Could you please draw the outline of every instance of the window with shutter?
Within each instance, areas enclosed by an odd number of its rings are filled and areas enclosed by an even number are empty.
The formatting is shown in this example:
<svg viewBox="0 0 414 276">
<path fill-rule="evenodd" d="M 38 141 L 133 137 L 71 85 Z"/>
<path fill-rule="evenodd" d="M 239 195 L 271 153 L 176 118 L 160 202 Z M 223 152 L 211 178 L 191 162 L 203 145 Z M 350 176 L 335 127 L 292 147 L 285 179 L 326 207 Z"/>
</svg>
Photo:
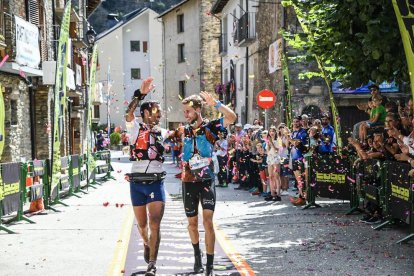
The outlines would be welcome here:
<svg viewBox="0 0 414 276">
<path fill-rule="evenodd" d="M 40 52 L 42 61 L 46 61 L 48 58 L 48 53 L 47 40 L 48 42 L 47 33 L 47 24 L 45 11 L 44 6 L 44 4 L 42 0 L 28 0 L 28 6 L 29 22 L 39 27 Z"/>
<path fill-rule="evenodd" d="M 39 15 L 39 5 L 40 7 L 38 0 L 28 0 L 28 6 L 29 22 L 37 26 L 41 25 L 40 24 Z"/>
<path fill-rule="evenodd" d="M 4 44 L 5 43 L 4 39 L 5 33 L 5 28 L 4 13 L 3 0 L 0 0 L 0 35 L 4 37 L 0 38 L 0 44 Z"/>
</svg>

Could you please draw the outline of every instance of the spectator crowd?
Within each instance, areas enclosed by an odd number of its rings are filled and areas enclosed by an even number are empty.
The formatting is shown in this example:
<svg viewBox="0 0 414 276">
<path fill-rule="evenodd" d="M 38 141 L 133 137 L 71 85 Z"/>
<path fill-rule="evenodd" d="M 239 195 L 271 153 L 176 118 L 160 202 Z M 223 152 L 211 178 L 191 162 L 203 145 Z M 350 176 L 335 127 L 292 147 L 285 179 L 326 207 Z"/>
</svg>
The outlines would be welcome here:
<svg viewBox="0 0 414 276">
<path fill-rule="evenodd" d="M 255 119 L 252 124 L 243 125 L 238 123 L 228 128 L 227 133 L 220 133 L 215 144 L 213 159 L 218 182 L 216 187 L 229 187 L 229 184 L 235 184 L 234 189 L 248 192 L 255 196 L 261 197 L 266 201 L 275 201 L 290 200 L 292 204 L 298 206 L 306 204 L 306 184 L 309 168 L 307 158 L 315 154 L 322 159 L 323 155 L 335 153 L 337 145 L 337 137 L 329 114 L 324 114 L 319 118 L 313 118 L 307 114 L 294 117 L 291 127 L 283 123 L 265 128 L 260 120 Z M 364 110 L 370 118 L 355 125 L 352 137 L 348 138 L 348 145 L 343 148 L 343 154 L 356 160 L 353 166 L 358 166 L 362 160 L 372 159 L 406 161 L 414 166 L 414 134 L 413 105 L 412 100 L 405 101 L 392 101 L 380 94 L 379 87 L 375 84 L 370 87 L 371 91 L 371 98 L 365 103 L 358 105 L 358 108 Z M 376 223 L 381 221 L 381 209 L 377 206 L 367 206 L 369 213 L 362 221 L 369 223 Z M 173 156 L 178 167 L 180 163 L 180 141 L 174 141 Z"/>
</svg>

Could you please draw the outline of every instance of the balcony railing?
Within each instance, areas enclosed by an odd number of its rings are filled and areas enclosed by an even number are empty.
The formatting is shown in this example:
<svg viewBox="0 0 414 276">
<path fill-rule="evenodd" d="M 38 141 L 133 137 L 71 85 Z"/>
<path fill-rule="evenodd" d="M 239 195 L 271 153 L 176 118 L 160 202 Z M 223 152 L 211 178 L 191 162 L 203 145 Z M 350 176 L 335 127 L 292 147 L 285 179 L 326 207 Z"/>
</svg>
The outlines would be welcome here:
<svg viewBox="0 0 414 276">
<path fill-rule="evenodd" d="M 223 55 L 227 53 L 228 47 L 228 40 L 227 35 L 228 34 L 224 33 L 220 35 L 219 40 L 219 54 Z"/>
<path fill-rule="evenodd" d="M 244 14 L 243 14 L 239 20 L 238 19 L 237 30 L 237 36 L 238 46 L 241 47 L 246 47 L 248 46 L 255 41 L 256 37 L 256 13 L 254 12 L 248 12 Z"/>
</svg>

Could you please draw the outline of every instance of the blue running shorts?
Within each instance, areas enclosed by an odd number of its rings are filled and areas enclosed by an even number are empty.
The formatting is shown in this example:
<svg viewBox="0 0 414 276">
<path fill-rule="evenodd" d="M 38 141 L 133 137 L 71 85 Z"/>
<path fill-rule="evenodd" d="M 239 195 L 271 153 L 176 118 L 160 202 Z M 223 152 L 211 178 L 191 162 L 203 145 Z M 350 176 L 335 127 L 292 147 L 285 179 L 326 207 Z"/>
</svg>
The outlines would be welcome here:
<svg viewBox="0 0 414 276">
<path fill-rule="evenodd" d="M 160 201 L 165 202 L 165 198 L 164 181 L 162 180 L 153 182 L 152 184 L 143 184 L 139 182 L 130 182 L 130 189 L 131 201 L 133 206 L 143 206 L 152 202 Z"/>
</svg>

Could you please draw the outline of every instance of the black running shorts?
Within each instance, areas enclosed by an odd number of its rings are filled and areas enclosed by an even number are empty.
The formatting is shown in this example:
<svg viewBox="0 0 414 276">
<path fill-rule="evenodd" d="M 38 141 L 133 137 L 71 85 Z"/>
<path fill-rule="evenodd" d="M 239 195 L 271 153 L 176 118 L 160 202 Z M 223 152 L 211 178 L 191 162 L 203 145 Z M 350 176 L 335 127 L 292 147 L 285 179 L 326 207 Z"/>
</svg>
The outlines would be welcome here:
<svg viewBox="0 0 414 276">
<path fill-rule="evenodd" d="M 198 208 L 200 201 L 202 206 L 203 210 L 205 209 L 214 211 L 215 207 L 216 198 L 215 191 L 215 187 L 212 183 L 213 179 L 201 182 L 182 182 L 182 189 L 183 199 L 185 211 L 187 217 L 193 217 L 198 215 Z"/>
</svg>

